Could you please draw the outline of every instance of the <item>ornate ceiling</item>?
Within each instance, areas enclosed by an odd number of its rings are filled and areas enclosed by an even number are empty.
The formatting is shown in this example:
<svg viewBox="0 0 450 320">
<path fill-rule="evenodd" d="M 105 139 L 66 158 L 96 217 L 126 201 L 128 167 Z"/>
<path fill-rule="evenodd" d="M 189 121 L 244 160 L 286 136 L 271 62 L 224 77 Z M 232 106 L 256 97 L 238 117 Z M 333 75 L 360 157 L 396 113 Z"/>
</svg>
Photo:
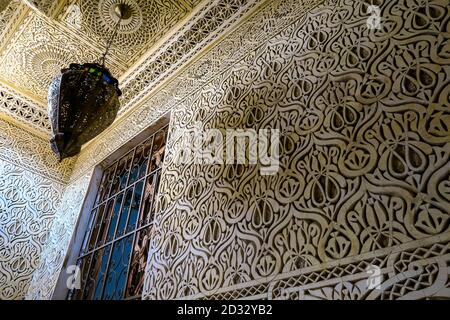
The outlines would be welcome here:
<svg viewBox="0 0 450 320">
<path fill-rule="evenodd" d="M 105 48 L 108 39 L 114 28 L 117 19 L 114 13 L 114 5 L 120 2 L 126 2 L 132 9 L 131 17 L 119 24 L 118 33 L 107 59 L 107 65 L 116 77 L 120 79 L 123 93 L 121 115 L 125 114 L 127 110 L 144 99 L 153 89 L 171 75 L 229 27 L 240 16 L 261 1 L 253 0 L 151 0 L 62 0 L 58 1 L 46 0 L 0 0 L 0 117 L 7 118 L 25 126 L 36 133 L 46 137 L 49 131 L 46 101 L 48 87 L 53 77 L 71 62 L 85 62 L 98 60 Z"/>
</svg>

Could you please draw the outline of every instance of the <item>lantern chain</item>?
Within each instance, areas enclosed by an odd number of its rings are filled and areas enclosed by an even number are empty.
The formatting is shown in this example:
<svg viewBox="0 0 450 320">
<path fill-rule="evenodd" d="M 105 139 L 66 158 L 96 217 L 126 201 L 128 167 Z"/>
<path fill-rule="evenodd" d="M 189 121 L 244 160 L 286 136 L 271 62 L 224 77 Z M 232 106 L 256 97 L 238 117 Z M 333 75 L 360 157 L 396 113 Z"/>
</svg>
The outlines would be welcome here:
<svg viewBox="0 0 450 320">
<path fill-rule="evenodd" d="M 114 31 L 107 43 L 107 44 L 105 52 L 100 59 L 102 67 L 103 66 L 105 66 L 105 63 L 107 54 L 108 54 L 113 42 L 118 30 L 118 28 L 122 19 L 120 17 L 114 28 Z"/>
</svg>

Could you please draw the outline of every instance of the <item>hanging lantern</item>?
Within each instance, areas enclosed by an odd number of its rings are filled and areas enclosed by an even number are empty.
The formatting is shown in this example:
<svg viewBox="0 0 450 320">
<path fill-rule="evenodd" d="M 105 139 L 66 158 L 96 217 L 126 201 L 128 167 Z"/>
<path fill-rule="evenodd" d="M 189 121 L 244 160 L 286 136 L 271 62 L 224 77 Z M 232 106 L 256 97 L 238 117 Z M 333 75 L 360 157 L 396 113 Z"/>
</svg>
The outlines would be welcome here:
<svg viewBox="0 0 450 320">
<path fill-rule="evenodd" d="M 100 63 L 71 64 L 68 68 L 61 70 L 61 74 L 54 79 L 50 86 L 48 96 L 48 108 L 53 136 L 50 141 L 52 149 L 60 160 L 77 155 L 80 151 L 83 144 L 93 139 L 113 123 L 120 107 L 119 98 L 121 94 L 117 81 L 105 66 L 105 59 L 117 30 L 120 20 L 129 18 L 131 14 L 128 5 L 118 4 L 115 9 L 118 19 L 115 29 Z"/>
<path fill-rule="evenodd" d="M 82 145 L 95 137 L 113 123 L 120 107 L 119 98 L 121 92 L 118 87 L 118 82 L 107 69 L 98 64 L 87 64 L 71 64 L 69 68 L 62 70 L 62 74 L 55 78 L 50 86 L 48 98 L 49 114 L 53 135 L 51 141 L 51 147 L 60 160 L 77 155 L 80 151 Z"/>
</svg>

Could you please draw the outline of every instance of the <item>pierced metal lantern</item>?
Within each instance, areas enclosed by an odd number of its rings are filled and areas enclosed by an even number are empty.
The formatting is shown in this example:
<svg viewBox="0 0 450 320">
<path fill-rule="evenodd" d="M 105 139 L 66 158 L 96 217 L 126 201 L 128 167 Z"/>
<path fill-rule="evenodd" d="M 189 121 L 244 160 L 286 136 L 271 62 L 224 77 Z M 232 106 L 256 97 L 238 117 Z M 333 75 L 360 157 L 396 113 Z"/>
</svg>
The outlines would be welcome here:
<svg viewBox="0 0 450 320">
<path fill-rule="evenodd" d="M 61 74 L 54 79 L 50 86 L 48 94 L 48 109 L 53 135 L 50 141 L 52 149 L 61 160 L 77 155 L 80 151 L 83 144 L 94 138 L 112 124 L 116 117 L 120 106 L 119 99 L 121 92 L 118 86 L 118 82 L 105 66 L 106 57 L 116 35 L 121 22 L 130 18 L 132 14 L 132 8 L 125 3 L 119 3 L 114 5 L 113 9 L 116 15 L 116 24 L 112 35 L 107 44 L 106 50 L 100 60 L 101 63 L 70 64 L 69 68 L 61 70 Z"/>
<path fill-rule="evenodd" d="M 77 155 L 80 151 L 82 145 L 95 137 L 113 123 L 120 107 L 119 98 L 121 94 L 117 81 L 104 66 L 96 63 L 88 63 L 84 64 L 72 64 L 66 69 L 61 70 L 61 74 L 56 77 L 50 86 L 48 96 L 48 109 L 53 135 L 50 141 L 52 149 L 61 160 Z"/>
</svg>

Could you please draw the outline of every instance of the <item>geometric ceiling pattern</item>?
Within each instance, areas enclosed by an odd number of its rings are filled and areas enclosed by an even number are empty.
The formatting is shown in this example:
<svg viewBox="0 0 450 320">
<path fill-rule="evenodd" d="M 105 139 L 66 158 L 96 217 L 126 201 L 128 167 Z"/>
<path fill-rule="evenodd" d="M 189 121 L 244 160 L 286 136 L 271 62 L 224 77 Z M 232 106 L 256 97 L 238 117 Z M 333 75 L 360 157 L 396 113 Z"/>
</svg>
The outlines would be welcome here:
<svg viewBox="0 0 450 320">
<path fill-rule="evenodd" d="M 118 20 L 114 12 L 115 6 L 119 3 L 127 3 L 131 9 L 131 16 L 119 23 L 117 35 L 106 60 L 106 65 L 115 77 L 119 79 L 123 94 L 118 118 L 145 98 L 154 88 L 174 74 L 186 63 L 232 26 L 238 19 L 266 0 L 66 0 L 0 0 L 0 118 L 5 115 L 18 124 L 26 124 L 27 128 L 48 138 L 49 132 L 47 105 L 47 94 L 49 85 L 54 77 L 63 68 L 74 62 L 82 63 L 98 61 L 102 54 Z"/>
<path fill-rule="evenodd" d="M 110 53 L 118 64 L 127 68 L 131 67 L 140 57 L 144 53 L 154 45 L 159 39 L 164 34 L 184 17 L 192 10 L 191 4 L 177 0 L 170 1 L 164 0 L 128 0 L 123 2 L 127 3 L 131 10 L 131 17 L 119 25 L 117 35 L 114 40 L 115 45 L 112 49 Z M 80 25 L 74 27 L 79 29 L 88 42 L 94 42 L 100 44 L 103 48 L 106 44 L 108 35 L 113 31 L 118 20 L 113 10 L 113 5 L 118 1 L 114 0 L 103 0 L 99 1 L 91 0 L 80 0 L 76 1 L 68 2 L 66 6 L 62 11 L 61 21 L 67 21 L 67 17 L 71 11 L 71 5 L 77 4 L 84 16 Z"/>
</svg>

